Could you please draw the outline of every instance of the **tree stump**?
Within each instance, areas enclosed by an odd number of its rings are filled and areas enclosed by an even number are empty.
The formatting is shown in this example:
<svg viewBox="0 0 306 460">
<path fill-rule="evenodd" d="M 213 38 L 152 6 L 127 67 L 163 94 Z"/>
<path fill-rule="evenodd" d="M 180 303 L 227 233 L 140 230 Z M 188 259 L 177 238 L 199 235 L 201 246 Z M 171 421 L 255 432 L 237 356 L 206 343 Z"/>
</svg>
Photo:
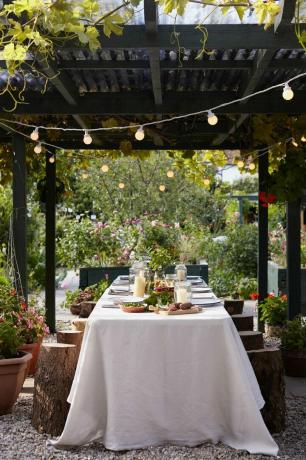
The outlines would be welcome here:
<svg viewBox="0 0 306 460">
<path fill-rule="evenodd" d="M 38 364 L 38 368 L 35 376 L 33 402 L 32 424 L 40 433 L 43 432 L 56 436 L 60 435 L 63 430 L 68 412 L 70 407 L 67 401 L 74 375 L 77 362 L 77 352 L 76 345 L 56 343 L 47 343 L 42 345 Z"/>
<path fill-rule="evenodd" d="M 65 330 L 63 331 L 58 331 L 57 334 L 57 341 L 58 343 L 69 344 L 75 345 L 77 350 L 77 358 L 79 355 L 83 337 L 83 331 Z"/>
<path fill-rule="evenodd" d="M 80 318 L 88 318 L 94 308 L 96 304 L 96 302 L 92 301 L 84 301 L 80 303 L 80 312 L 79 314 Z"/>
<path fill-rule="evenodd" d="M 253 331 L 253 317 L 252 315 L 240 314 L 236 314 L 238 315 L 233 315 L 231 316 L 234 323 L 238 331 Z"/>
<path fill-rule="evenodd" d="M 239 334 L 244 346 L 247 351 L 250 350 L 256 350 L 264 348 L 263 335 L 261 332 L 253 331 L 240 331 Z"/>
<path fill-rule="evenodd" d="M 72 329 L 78 331 L 80 331 L 84 332 L 86 327 L 87 319 L 77 319 L 72 321 Z"/>
<path fill-rule="evenodd" d="M 271 433 L 278 433 L 284 430 L 285 426 L 285 412 L 286 408 L 285 403 L 285 393 L 284 370 L 280 349 L 274 348 L 267 348 L 265 349 L 248 351 L 248 355 L 260 387 L 263 397 L 265 401 L 265 405 L 262 410 L 262 415 L 267 427 Z"/>
<path fill-rule="evenodd" d="M 243 311 L 244 301 L 243 299 L 225 299 L 224 302 L 224 307 L 230 315 L 242 314 Z"/>
</svg>

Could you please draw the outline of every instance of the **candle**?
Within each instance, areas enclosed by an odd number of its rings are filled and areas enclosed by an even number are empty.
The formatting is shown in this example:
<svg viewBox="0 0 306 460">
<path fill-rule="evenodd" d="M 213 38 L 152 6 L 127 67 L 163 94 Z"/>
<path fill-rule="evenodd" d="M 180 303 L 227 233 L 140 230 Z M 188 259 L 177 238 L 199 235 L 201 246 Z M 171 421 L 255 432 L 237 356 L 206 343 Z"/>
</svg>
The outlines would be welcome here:
<svg viewBox="0 0 306 460">
<path fill-rule="evenodd" d="M 189 301 L 188 296 L 187 289 L 182 287 L 178 288 L 177 287 L 176 294 L 176 299 L 177 303 L 185 303 Z"/>
<path fill-rule="evenodd" d="M 140 275 L 136 275 L 135 277 L 134 288 L 134 295 L 138 297 L 143 297 L 145 292 L 145 288 L 146 284 L 145 277 Z"/>
<path fill-rule="evenodd" d="M 184 281 L 185 279 L 185 273 L 186 273 L 184 269 L 177 269 L 176 273 L 178 281 Z"/>
</svg>

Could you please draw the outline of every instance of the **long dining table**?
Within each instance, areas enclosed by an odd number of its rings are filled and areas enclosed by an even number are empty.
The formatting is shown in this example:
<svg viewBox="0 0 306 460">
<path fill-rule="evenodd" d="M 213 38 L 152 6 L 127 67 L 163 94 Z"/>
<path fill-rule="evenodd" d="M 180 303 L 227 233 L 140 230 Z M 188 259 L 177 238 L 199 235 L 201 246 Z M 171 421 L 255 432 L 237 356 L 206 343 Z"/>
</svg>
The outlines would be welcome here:
<svg viewBox="0 0 306 460">
<path fill-rule="evenodd" d="M 119 308 L 120 303 L 128 298 L 125 279 L 119 277 L 103 295 L 96 305 L 87 322 L 75 376 L 68 400 L 71 405 L 63 432 L 59 438 L 50 442 L 57 448 L 67 448 L 86 444 L 95 441 L 100 441 L 107 449 L 118 450 L 134 449 L 167 444 L 193 446 L 209 441 L 216 443 L 220 442 L 237 449 L 244 449 L 251 453 L 277 455 L 278 447 L 264 423 L 260 410 L 265 405 L 251 365 L 238 333 L 231 318 L 218 300 L 208 288 L 203 289 L 203 298 L 199 297 L 201 284 L 194 285 L 193 303 L 200 303 L 203 307 L 200 313 L 177 316 L 162 316 L 154 312 L 136 313 L 126 313 Z"/>
</svg>

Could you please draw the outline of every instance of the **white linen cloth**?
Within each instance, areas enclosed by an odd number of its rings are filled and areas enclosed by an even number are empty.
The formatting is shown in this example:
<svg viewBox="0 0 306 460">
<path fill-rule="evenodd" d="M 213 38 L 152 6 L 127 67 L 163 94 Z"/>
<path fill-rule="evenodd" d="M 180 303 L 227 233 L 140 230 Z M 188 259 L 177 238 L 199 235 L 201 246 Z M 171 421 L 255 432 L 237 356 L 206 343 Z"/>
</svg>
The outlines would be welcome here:
<svg viewBox="0 0 306 460">
<path fill-rule="evenodd" d="M 277 455 L 278 448 L 263 421 L 260 411 L 264 404 L 254 373 L 234 324 L 223 307 L 210 307 L 199 314 L 176 316 L 160 316 L 154 313 L 127 313 L 115 308 L 102 308 L 104 302 L 109 306 L 114 299 L 106 293 L 97 304 L 87 323 L 76 374 L 68 400 L 71 406 L 62 435 L 51 444 L 57 447 L 69 447 L 86 444 L 92 441 L 101 440 L 106 448 L 113 450 L 122 450 L 169 444 L 193 446 L 209 440 L 215 443 L 220 441 L 234 448 L 270 455 Z"/>
</svg>

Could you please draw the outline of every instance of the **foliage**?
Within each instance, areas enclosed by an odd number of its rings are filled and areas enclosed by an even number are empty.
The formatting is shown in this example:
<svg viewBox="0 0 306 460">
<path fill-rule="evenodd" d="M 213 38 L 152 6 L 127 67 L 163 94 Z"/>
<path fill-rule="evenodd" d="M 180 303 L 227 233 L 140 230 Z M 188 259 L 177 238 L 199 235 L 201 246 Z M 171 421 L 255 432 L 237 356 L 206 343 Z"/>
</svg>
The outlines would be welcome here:
<svg viewBox="0 0 306 460">
<path fill-rule="evenodd" d="M 248 277 L 257 277 L 257 247 L 258 229 L 254 224 L 247 225 L 233 226 L 229 227 L 226 233 L 228 237 L 226 241 L 226 253 L 225 264 L 229 267 L 235 267 L 235 270 L 241 275 Z"/>
<path fill-rule="evenodd" d="M 145 299 L 145 303 L 148 305 L 156 306 L 157 305 L 167 305 L 172 302 L 173 302 L 174 298 L 174 293 L 169 291 L 163 291 L 159 292 L 152 292 L 149 297 Z"/>
<path fill-rule="evenodd" d="M 261 321 L 265 321 L 268 324 L 274 326 L 284 325 L 287 317 L 287 308 L 288 310 L 287 296 L 284 295 L 280 296 L 269 295 L 258 307 L 260 312 Z"/>
<path fill-rule="evenodd" d="M 237 286 L 237 291 L 240 297 L 244 298 L 245 299 L 250 299 L 252 293 L 256 292 L 257 290 L 257 279 L 253 278 L 249 278 L 245 277 L 240 279 Z"/>
<path fill-rule="evenodd" d="M 212 268 L 209 279 L 209 283 L 214 293 L 219 297 L 225 297 L 231 295 L 236 291 L 236 287 L 238 282 L 238 274 L 234 272 L 234 271 L 230 269 L 218 268 Z"/>
<path fill-rule="evenodd" d="M 8 312 L 17 311 L 21 310 L 20 309 L 20 304 L 24 302 L 19 298 L 15 289 L 15 288 L 12 287 L 10 283 L 1 283 L 0 286 L 0 314 Z"/>
<path fill-rule="evenodd" d="M 282 347 L 287 350 L 299 350 L 306 349 L 306 319 L 301 317 L 297 317 L 291 321 L 288 321 L 281 335 L 281 339 Z"/>
<path fill-rule="evenodd" d="M 70 308 L 71 305 L 79 303 L 83 301 L 98 301 L 108 287 L 109 285 L 109 281 L 105 279 L 106 280 L 102 280 L 94 285 L 89 286 L 83 290 L 79 289 L 73 291 L 67 290 L 66 289 L 65 296 L 64 306 Z"/>
<path fill-rule="evenodd" d="M 65 293 L 65 297 L 64 306 L 70 308 L 71 305 L 76 304 L 78 303 L 78 299 L 81 292 L 81 289 L 77 289 L 73 291 L 69 290 L 66 290 Z"/>
<path fill-rule="evenodd" d="M 163 247 L 156 247 L 149 252 L 150 258 L 149 267 L 154 271 L 165 268 L 173 262 L 173 256 L 169 250 Z"/>
<path fill-rule="evenodd" d="M 18 356 L 18 348 L 23 342 L 21 337 L 20 332 L 15 326 L 15 322 L 12 313 L 2 313 L 0 316 L 0 359 L 7 359 L 14 358 Z"/>
<path fill-rule="evenodd" d="M 285 230 L 281 224 L 278 224 L 274 229 L 269 232 L 269 251 L 270 259 L 277 264 L 282 267 L 286 267 L 286 235 Z"/>
</svg>

